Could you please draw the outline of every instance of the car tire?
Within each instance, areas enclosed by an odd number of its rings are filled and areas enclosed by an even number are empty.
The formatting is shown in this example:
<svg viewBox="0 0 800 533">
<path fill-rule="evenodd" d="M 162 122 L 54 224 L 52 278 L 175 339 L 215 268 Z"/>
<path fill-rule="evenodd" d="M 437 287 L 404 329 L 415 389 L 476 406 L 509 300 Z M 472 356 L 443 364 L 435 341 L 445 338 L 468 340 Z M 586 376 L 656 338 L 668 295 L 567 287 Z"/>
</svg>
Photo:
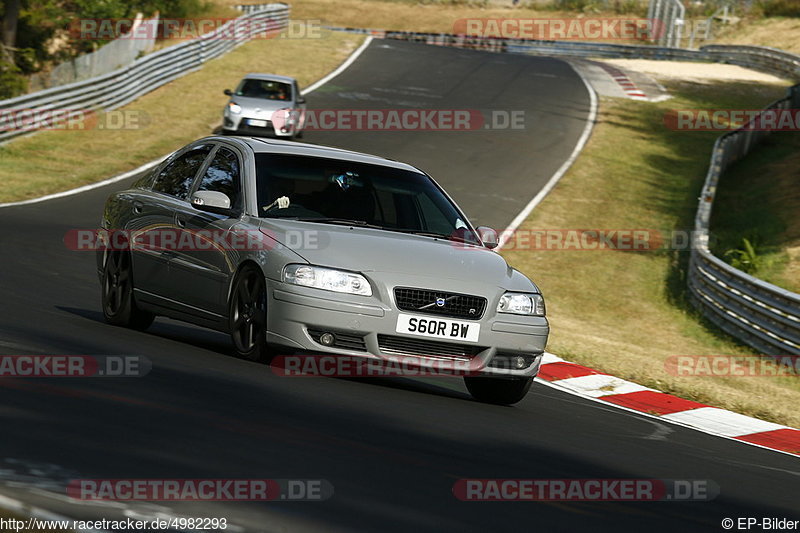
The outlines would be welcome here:
<svg viewBox="0 0 800 533">
<path fill-rule="evenodd" d="M 103 270 L 101 295 L 103 315 L 107 323 L 139 330 L 145 330 L 151 325 L 155 317 L 153 313 L 141 310 L 137 307 L 133 291 L 133 277 L 131 257 L 129 251 L 119 250 L 112 250 L 107 255 Z"/>
<path fill-rule="evenodd" d="M 271 353 L 266 341 L 266 283 L 264 275 L 258 267 L 248 265 L 242 268 L 237 275 L 233 283 L 229 305 L 229 327 L 236 355 L 243 359 L 258 362 L 268 362 L 271 357 Z"/>
<path fill-rule="evenodd" d="M 503 378 L 481 377 L 464 377 L 465 384 L 472 397 L 481 402 L 500 405 L 511 405 L 520 401 L 525 397 L 529 390 L 533 381 L 531 377 L 521 378 Z"/>
</svg>

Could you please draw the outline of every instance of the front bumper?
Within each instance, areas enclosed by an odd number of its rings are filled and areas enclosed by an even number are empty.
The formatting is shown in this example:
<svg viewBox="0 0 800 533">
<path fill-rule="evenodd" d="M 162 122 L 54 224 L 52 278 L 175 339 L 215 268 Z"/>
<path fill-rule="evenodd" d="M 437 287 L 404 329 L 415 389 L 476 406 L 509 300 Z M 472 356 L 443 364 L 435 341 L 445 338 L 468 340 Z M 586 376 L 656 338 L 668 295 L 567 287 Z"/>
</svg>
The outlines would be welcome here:
<svg viewBox="0 0 800 533">
<path fill-rule="evenodd" d="M 291 128 L 287 131 L 280 131 L 280 128 L 276 127 L 272 120 L 253 117 L 248 117 L 241 114 L 233 114 L 226 111 L 223 117 L 223 129 L 224 133 L 250 136 L 263 137 L 281 137 L 279 138 L 291 137 L 296 134 L 295 128 Z M 250 119 L 259 120 L 265 120 L 266 126 L 254 126 L 249 124 Z"/>
<path fill-rule="evenodd" d="M 292 351 L 317 354 L 327 353 L 384 360 L 388 362 L 402 360 L 405 365 L 441 370 L 449 365 L 485 375 L 513 377 L 533 377 L 537 376 L 550 328 L 545 318 L 494 314 L 490 308 L 479 322 L 481 327 L 477 342 L 453 341 L 399 333 L 395 329 L 400 311 L 373 297 L 369 298 L 335 293 L 268 280 L 267 339 L 269 343 Z M 337 345 L 327 347 L 319 342 L 320 332 L 332 332 L 337 339 Z M 521 369 L 515 368 L 512 362 L 518 356 L 523 356 L 528 366 Z M 420 318 L 437 319 L 433 315 L 417 314 Z"/>
</svg>

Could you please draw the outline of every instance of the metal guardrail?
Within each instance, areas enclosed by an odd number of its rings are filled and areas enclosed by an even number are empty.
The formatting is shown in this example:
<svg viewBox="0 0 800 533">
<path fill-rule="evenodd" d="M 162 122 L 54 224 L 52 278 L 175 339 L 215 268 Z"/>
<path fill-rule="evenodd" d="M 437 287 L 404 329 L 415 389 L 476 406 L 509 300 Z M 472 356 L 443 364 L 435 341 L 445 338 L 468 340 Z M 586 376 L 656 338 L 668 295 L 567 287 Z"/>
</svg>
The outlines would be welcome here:
<svg viewBox="0 0 800 533">
<path fill-rule="evenodd" d="M 711 254 L 708 246 L 709 224 L 713 204 L 719 180 L 726 170 L 732 163 L 748 154 L 769 132 L 750 129 L 746 127 L 723 135 L 715 143 L 695 222 L 695 239 L 688 274 L 688 284 L 694 305 L 710 320 L 724 330 L 765 354 L 774 355 L 800 355 L 800 295 L 765 282 L 738 270 Z M 800 105 L 800 85 L 794 85 L 786 97 L 773 103 L 765 109 L 764 113 L 779 109 L 797 109 Z M 794 60 L 800 60 L 796 55 Z"/>
<path fill-rule="evenodd" d="M 715 45 L 707 45 L 700 48 L 701 51 L 719 59 L 715 60 L 742 66 L 775 74 L 782 77 L 796 81 L 800 81 L 800 56 L 773 48 L 757 46 Z"/>
<path fill-rule="evenodd" d="M 784 78 L 800 81 L 800 57 L 774 48 L 751 46 L 706 45 L 697 50 L 671 47 L 602 43 L 575 41 L 557 41 L 479 37 L 442 33 L 430 33 L 327 26 L 323 26 L 325 29 L 355 33 L 368 34 L 380 38 L 420 42 L 433 45 L 485 50 L 498 52 L 568 57 L 619 58 L 725 63 L 738 65 L 762 71 Z"/>
<path fill-rule="evenodd" d="M 800 295 L 765 282 L 734 268 L 710 253 L 708 246 L 709 220 L 718 181 L 730 164 L 746 154 L 770 132 L 743 129 L 724 134 L 715 143 L 695 222 L 695 234 L 688 276 L 688 284 L 693 303 L 706 317 L 725 331 L 765 354 L 773 355 L 800 354 Z M 432 45 L 460 47 L 499 52 L 554 56 L 602 57 L 719 62 L 734 64 L 767 72 L 785 78 L 800 80 L 800 57 L 780 50 L 766 47 L 709 45 L 697 50 L 652 46 L 578 42 L 524 40 L 474 37 L 462 35 L 407 32 L 327 27 L 334 30 L 364 33 L 383 38 L 421 42 Z M 788 96 L 772 104 L 767 109 L 800 109 L 800 84 L 791 88 Z"/>
<path fill-rule="evenodd" d="M 265 32 L 279 31 L 288 25 L 289 6 L 281 3 L 258 6 L 262 9 L 230 21 L 213 31 L 188 41 L 171 46 L 145 56 L 124 67 L 104 75 L 5 100 L 0 101 L 0 122 L 13 111 L 24 111 L 29 119 L 24 128 L 7 128 L 0 124 L 0 142 L 51 124 L 52 118 L 47 116 L 47 111 L 60 110 L 74 110 L 76 117 L 88 110 L 108 110 L 117 108 L 171 81 L 199 68 L 207 61 L 225 54 L 234 48 Z"/>
</svg>

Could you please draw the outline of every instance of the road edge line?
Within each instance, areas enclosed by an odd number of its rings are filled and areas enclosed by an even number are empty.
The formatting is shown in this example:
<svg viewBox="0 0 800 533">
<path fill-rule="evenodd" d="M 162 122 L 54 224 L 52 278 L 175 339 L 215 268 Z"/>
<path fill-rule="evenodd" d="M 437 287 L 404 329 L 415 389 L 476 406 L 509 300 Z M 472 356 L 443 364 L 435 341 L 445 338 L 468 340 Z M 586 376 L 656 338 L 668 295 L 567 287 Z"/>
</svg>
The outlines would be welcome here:
<svg viewBox="0 0 800 533">
<path fill-rule="evenodd" d="M 599 107 L 597 93 L 585 76 L 567 62 L 565 62 L 581 79 L 590 95 L 590 108 L 585 127 L 569 157 L 551 177 L 545 185 L 511 222 L 503 232 L 498 245 L 494 250 L 500 250 L 508 241 L 512 233 L 516 230 L 551 191 L 571 167 L 583 150 L 590 137 L 597 119 Z"/>
</svg>

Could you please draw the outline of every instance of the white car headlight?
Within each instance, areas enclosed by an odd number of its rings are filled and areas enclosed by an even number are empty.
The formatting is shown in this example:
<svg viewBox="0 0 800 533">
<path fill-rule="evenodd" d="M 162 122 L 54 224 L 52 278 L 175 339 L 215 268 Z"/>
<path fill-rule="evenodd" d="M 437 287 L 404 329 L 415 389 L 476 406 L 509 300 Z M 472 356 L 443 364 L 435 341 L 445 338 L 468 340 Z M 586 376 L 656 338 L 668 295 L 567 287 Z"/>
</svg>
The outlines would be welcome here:
<svg viewBox="0 0 800 533">
<path fill-rule="evenodd" d="M 284 282 L 302 286 L 317 288 L 330 291 L 368 296 L 372 296 L 372 287 L 364 276 L 356 273 L 309 265 L 291 264 L 284 267 L 282 278 Z"/>
<path fill-rule="evenodd" d="M 501 298 L 497 308 L 497 312 L 533 316 L 545 316 L 545 303 L 541 294 L 527 293 L 519 293 L 507 292 Z"/>
<path fill-rule="evenodd" d="M 233 113 L 237 114 L 241 113 L 242 109 L 242 107 L 234 102 L 230 102 L 228 105 L 229 110 Z"/>
</svg>

